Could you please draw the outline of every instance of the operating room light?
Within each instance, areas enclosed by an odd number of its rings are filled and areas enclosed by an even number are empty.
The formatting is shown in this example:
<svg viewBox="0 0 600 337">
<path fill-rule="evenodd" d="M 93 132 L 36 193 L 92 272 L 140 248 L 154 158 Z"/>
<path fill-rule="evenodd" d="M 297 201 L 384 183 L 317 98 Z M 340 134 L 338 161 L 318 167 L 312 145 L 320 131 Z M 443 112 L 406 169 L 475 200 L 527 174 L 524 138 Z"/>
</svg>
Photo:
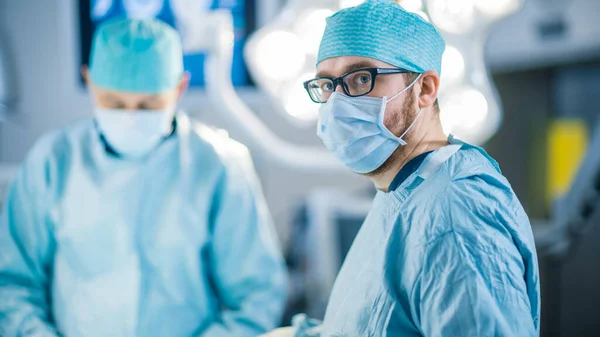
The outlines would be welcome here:
<svg viewBox="0 0 600 337">
<path fill-rule="evenodd" d="M 106 15 L 112 7 L 113 5 L 113 0 L 97 0 L 93 2 L 92 7 L 92 17 L 97 20 L 100 19 Z"/>
<path fill-rule="evenodd" d="M 303 82 L 314 77 L 314 73 L 307 73 L 299 77 L 299 80 L 294 83 L 290 87 L 286 97 L 286 110 L 294 117 L 304 121 L 312 121 L 318 113 L 319 105 L 315 104 L 309 97 L 303 87 Z"/>
<path fill-rule="evenodd" d="M 128 17 L 133 18 L 140 19 L 151 18 L 155 17 L 159 14 L 162 9 L 164 5 L 164 0 L 123 0 L 123 5 Z"/>
<path fill-rule="evenodd" d="M 344 8 L 353 7 L 358 5 L 365 1 L 363 0 L 340 0 L 340 8 Z"/>
<path fill-rule="evenodd" d="M 519 7 L 519 0 L 477 0 L 476 7 L 482 12 L 488 15 L 496 17 L 505 15 L 515 10 Z"/>
<path fill-rule="evenodd" d="M 441 79 L 442 85 L 445 85 L 453 83 L 463 78 L 465 71 L 465 62 L 463 57 L 460 51 L 456 48 L 452 46 L 448 45 L 444 53 L 442 61 L 442 74 Z"/>
<path fill-rule="evenodd" d="M 432 0 L 429 9 L 429 14 L 437 27 L 452 33 L 462 33 L 468 30 L 473 26 L 475 17 L 474 15 L 475 11 L 474 0 Z"/>
<path fill-rule="evenodd" d="M 431 20 L 427 13 L 426 13 L 423 11 L 417 11 L 414 13 L 418 15 L 428 22 L 431 22 Z"/>
<path fill-rule="evenodd" d="M 423 13 L 423 4 L 421 0 L 402 0 L 397 2 L 406 10 L 410 12 L 414 12 L 418 13 L 419 12 Z"/>
<path fill-rule="evenodd" d="M 499 129 L 502 119 L 501 103 L 484 61 L 484 44 L 491 26 L 500 19 L 517 11 L 522 5 L 525 0 L 423 0 L 424 10 L 430 17 L 432 22 L 440 31 L 447 43 L 447 49 L 443 57 L 441 86 L 439 96 L 441 111 L 442 122 L 445 132 L 451 133 L 468 142 L 479 145 L 485 143 Z"/>
<path fill-rule="evenodd" d="M 181 36 L 184 52 L 188 54 L 194 54 L 203 49 L 205 36 L 212 33 L 208 27 L 206 18 L 211 8 L 212 0 L 171 0 L 169 4 L 175 15 L 175 24 Z"/>
<path fill-rule="evenodd" d="M 303 45 L 297 35 L 290 32 L 282 31 L 275 31 L 270 33 L 261 40 L 257 47 L 257 59 L 258 65 L 267 77 L 274 80 L 287 80 L 292 79 L 300 73 L 305 63 L 305 52 L 302 47 Z"/>
<path fill-rule="evenodd" d="M 448 133 L 452 133 L 457 129 L 467 129 L 476 127 L 485 121 L 488 113 L 488 102 L 484 95 L 478 90 L 472 87 L 467 86 L 453 90 L 439 98 L 443 107 L 441 114 L 441 118 L 445 129 Z"/>
<path fill-rule="evenodd" d="M 294 28 L 295 32 L 302 43 L 306 52 L 310 55 L 316 56 L 318 52 L 321 36 L 322 38 L 326 25 L 325 19 L 335 13 L 331 10 L 327 9 L 318 9 L 306 12 L 299 18 Z"/>
<path fill-rule="evenodd" d="M 340 8 L 339 0 L 289 0 L 278 16 L 251 36 L 247 42 L 244 51 L 249 70 L 258 86 L 267 93 L 275 104 L 276 110 L 281 112 L 293 122 L 303 126 L 312 126 L 317 118 L 319 106 L 313 103 L 308 96 L 302 85 L 303 81 L 314 77 L 316 60 L 320 43 L 326 24 L 326 18 L 330 16 Z M 353 1 L 357 4 L 363 1 Z"/>
<path fill-rule="evenodd" d="M 406 10 L 410 12 L 416 12 L 423 11 L 423 5 L 422 0 L 397 0 L 398 3 Z M 364 0 L 340 0 L 340 8 L 344 8 L 356 6 L 364 2 Z"/>
<path fill-rule="evenodd" d="M 189 14 L 193 14 L 204 13 L 210 10 L 212 4 L 212 0 L 170 0 L 169 4 L 175 13 L 179 16 L 189 16 Z"/>
</svg>

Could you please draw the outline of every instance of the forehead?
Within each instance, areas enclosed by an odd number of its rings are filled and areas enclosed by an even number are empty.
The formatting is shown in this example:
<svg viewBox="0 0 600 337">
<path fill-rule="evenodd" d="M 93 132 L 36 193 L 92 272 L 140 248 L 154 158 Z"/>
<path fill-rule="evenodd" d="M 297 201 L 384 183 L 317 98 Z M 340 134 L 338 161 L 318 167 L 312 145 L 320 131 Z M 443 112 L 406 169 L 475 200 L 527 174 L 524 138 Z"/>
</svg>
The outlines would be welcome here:
<svg viewBox="0 0 600 337">
<path fill-rule="evenodd" d="M 329 58 L 320 62 L 317 67 L 317 76 L 334 77 L 338 77 L 352 70 L 363 68 L 396 68 L 395 66 L 379 60 L 367 57 L 353 56 L 341 56 L 339 57 Z"/>
<path fill-rule="evenodd" d="M 147 102 L 158 101 L 162 98 L 168 94 L 148 94 L 132 93 L 109 90 L 104 89 L 96 87 L 95 86 L 94 90 L 98 97 L 102 99 L 107 100 L 123 102 Z"/>
</svg>

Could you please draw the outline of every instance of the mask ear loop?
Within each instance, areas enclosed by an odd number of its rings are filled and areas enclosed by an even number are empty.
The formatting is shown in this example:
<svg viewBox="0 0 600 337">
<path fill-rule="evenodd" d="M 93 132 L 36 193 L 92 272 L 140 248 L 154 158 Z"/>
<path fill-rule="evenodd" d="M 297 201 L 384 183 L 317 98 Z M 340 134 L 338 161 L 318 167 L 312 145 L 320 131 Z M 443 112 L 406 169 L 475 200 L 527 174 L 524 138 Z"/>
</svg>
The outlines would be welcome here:
<svg viewBox="0 0 600 337">
<path fill-rule="evenodd" d="M 391 101 L 400 95 L 408 90 L 415 85 L 417 81 L 421 78 L 422 74 L 419 74 L 417 78 L 408 86 L 397 93 L 385 102 L 389 102 Z"/>
<path fill-rule="evenodd" d="M 380 125 L 392 136 L 398 140 L 401 146 L 407 145 L 403 138 L 412 128 L 416 123 L 420 117 L 423 110 L 419 108 L 419 111 L 415 119 L 411 124 L 400 137 L 396 137 L 392 132 L 387 129 L 383 123 L 383 119 L 387 102 L 389 102 L 408 90 L 415 85 L 417 81 L 421 78 L 422 74 L 419 74 L 417 78 L 408 86 L 397 93 L 389 99 L 384 97 L 386 104 L 382 104 L 382 109 L 380 113 L 382 117 L 380 121 Z"/>
<path fill-rule="evenodd" d="M 403 138 L 413 127 L 419 119 L 422 114 L 423 109 L 419 109 L 419 111 L 416 118 L 415 119 L 411 124 L 399 138 L 400 141 L 405 145 L 406 145 L 406 143 L 403 139 Z"/>
</svg>

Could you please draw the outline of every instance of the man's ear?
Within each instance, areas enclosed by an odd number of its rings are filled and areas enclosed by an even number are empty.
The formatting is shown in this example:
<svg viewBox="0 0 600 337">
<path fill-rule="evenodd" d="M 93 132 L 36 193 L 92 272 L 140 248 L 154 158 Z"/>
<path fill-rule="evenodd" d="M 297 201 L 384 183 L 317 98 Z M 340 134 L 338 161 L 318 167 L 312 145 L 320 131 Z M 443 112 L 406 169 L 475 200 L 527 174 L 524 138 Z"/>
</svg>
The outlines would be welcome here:
<svg viewBox="0 0 600 337">
<path fill-rule="evenodd" d="M 89 87 L 90 83 L 89 74 L 89 68 L 87 65 L 83 65 L 81 68 L 81 74 L 87 86 Z"/>
<path fill-rule="evenodd" d="M 182 76 L 181 77 L 180 83 L 178 87 L 178 98 L 181 98 L 186 91 L 188 90 L 190 83 L 191 78 L 191 74 L 188 72 L 184 72 Z"/>
<path fill-rule="evenodd" d="M 418 102 L 420 108 L 425 108 L 433 106 L 437 99 L 438 95 L 440 82 L 440 78 L 436 71 L 427 71 L 421 75 L 420 81 L 421 89 Z"/>
</svg>

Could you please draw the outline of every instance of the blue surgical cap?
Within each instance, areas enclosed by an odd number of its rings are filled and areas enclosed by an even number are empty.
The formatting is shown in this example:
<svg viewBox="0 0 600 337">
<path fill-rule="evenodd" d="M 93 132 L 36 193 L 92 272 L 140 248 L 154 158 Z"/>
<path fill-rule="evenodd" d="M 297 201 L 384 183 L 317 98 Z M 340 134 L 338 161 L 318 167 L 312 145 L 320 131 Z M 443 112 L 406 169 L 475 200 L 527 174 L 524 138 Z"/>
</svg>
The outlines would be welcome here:
<svg viewBox="0 0 600 337">
<path fill-rule="evenodd" d="M 144 20 L 121 19 L 103 24 L 97 29 L 92 46 L 90 65 L 90 75 L 93 84 L 104 89 L 122 92 L 155 94 L 175 89 L 179 83 L 183 72 L 183 52 L 180 38 L 177 32 L 168 25 L 157 20 Z"/>
<path fill-rule="evenodd" d="M 442 55 L 445 49 L 445 42 L 434 26 L 416 14 L 408 12 L 392 0 L 368 0 L 362 4 L 355 7 L 343 9 L 328 18 L 324 35 L 320 45 L 317 64 L 328 58 L 343 56 L 358 56 L 376 59 L 413 72 L 420 73 L 431 70 L 441 74 Z"/>
</svg>

